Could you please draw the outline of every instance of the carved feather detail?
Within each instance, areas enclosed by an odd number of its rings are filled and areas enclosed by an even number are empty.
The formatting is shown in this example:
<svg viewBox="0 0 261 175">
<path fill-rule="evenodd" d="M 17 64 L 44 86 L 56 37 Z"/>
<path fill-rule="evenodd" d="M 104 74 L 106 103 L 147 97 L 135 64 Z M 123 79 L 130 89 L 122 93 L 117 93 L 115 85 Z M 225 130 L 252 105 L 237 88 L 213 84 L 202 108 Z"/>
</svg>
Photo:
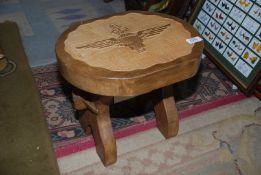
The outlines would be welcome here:
<svg viewBox="0 0 261 175">
<path fill-rule="evenodd" d="M 170 24 L 168 24 L 151 28 L 139 31 L 136 33 L 125 33 L 129 30 L 128 28 L 117 25 L 112 25 L 111 23 L 110 27 L 112 28 L 112 33 L 117 34 L 120 36 L 117 38 L 112 38 L 106 39 L 91 43 L 81 46 L 76 47 L 77 49 L 88 48 L 95 48 L 100 49 L 113 46 L 128 47 L 133 50 L 135 50 L 139 52 L 141 52 L 145 51 L 145 47 L 143 43 L 143 40 L 155 35 L 157 35 L 164 31 L 166 28 L 170 26 Z"/>
</svg>

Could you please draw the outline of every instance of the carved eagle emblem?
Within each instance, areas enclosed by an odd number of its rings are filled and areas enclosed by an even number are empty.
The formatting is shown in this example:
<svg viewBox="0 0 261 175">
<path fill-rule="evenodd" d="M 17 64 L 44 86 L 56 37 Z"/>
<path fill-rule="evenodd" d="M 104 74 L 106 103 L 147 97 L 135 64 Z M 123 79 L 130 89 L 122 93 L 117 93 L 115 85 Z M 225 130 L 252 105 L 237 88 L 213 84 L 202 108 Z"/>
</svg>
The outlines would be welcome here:
<svg viewBox="0 0 261 175">
<path fill-rule="evenodd" d="M 154 27 L 139 31 L 135 33 L 127 32 L 130 30 L 126 27 L 120 26 L 119 25 L 111 24 L 110 27 L 113 30 L 110 32 L 119 36 L 116 38 L 110 38 L 98 41 L 81 46 L 75 47 L 78 49 L 89 48 L 93 48 L 100 49 L 113 46 L 124 47 L 128 47 L 133 50 L 136 50 L 137 52 L 141 52 L 145 51 L 145 46 L 143 43 L 144 39 L 146 39 L 152 36 L 160 34 L 163 31 L 168 27 L 171 25 L 169 24 Z"/>
</svg>

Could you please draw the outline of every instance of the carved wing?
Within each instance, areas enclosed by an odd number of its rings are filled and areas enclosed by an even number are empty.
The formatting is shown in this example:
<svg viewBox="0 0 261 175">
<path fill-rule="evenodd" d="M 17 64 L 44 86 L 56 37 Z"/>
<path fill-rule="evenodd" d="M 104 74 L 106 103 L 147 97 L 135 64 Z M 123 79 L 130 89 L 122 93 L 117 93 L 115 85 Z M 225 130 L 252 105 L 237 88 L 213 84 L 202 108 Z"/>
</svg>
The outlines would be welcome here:
<svg viewBox="0 0 261 175">
<path fill-rule="evenodd" d="M 128 31 L 129 29 L 126 27 L 114 24 L 110 24 L 110 28 L 113 30 L 111 32 L 115 34 L 120 35 Z"/>
<path fill-rule="evenodd" d="M 112 46 L 119 43 L 119 40 L 114 38 L 110 38 L 108 39 L 107 39 L 95 42 L 81 46 L 76 47 L 77 49 L 88 48 L 95 48 L 99 49 Z"/>
<path fill-rule="evenodd" d="M 170 26 L 170 24 L 166 24 L 166 25 L 159 26 L 147 29 L 137 32 L 137 35 L 141 37 L 141 38 L 145 38 L 155 35 L 159 34 L 168 27 Z"/>
</svg>

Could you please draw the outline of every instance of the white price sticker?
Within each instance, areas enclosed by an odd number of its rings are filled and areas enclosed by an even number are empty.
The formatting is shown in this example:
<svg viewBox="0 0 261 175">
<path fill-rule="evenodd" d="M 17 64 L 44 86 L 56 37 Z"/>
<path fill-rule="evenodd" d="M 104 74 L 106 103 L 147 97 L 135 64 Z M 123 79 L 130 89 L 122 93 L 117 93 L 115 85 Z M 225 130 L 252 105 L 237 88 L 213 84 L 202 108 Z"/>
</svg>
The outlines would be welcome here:
<svg viewBox="0 0 261 175">
<path fill-rule="evenodd" d="M 192 38 L 186 39 L 186 42 L 190 43 L 188 44 L 192 44 L 202 41 L 203 39 L 198 36 Z"/>
</svg>

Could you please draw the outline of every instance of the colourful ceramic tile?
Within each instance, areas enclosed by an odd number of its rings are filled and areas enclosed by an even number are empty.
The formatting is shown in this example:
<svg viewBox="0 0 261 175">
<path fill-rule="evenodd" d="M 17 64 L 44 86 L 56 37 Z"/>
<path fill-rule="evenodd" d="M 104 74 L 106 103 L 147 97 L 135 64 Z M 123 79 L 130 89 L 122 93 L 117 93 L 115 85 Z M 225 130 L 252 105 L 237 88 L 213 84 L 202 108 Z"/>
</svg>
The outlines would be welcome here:
<svg viewBox="0 0 261 175">
<path fill-rule="evenodd" d="M 218 35 L 218 36 L 221 40 L 227 44 L 229 44 L 229 43 L 233 36 L 232 36 L 230 32 L 229 32 L 224 28 L 222 27 L 219 32 Z"/>
<path fill-rule="evenodd" d="M 223 12 L 226 12 L 224 13 L 228 15 L 231 10 L 233 6 L 228 0 L 221 0 L 218 6 Z"/>
<path fill-rule="evenodd" d="M 256 35 L 259 40 L 261 40 L 261 28 L 260 28 Z"/>
<path fill-rule="evenodd" d="M 223 12 L 218 9 L 216 9 L 212 16 L 213 18 L 221 24 L 223 24 L 227 17 L 227 15 Z"/>
<path fill-rule="evenodd" d="M 203 24 L 207 25 L 208 21 L 210 20 L 210 16 L 202 10 L 201 10 L 198 16 L 198 18 Z"/>
<path fill-rule="evenodd" d="M 242 26 L 246 28 L 248 31 L 254 35 L 259 28 L 260 26 L 260 21 L 259 23 L 252 18 L 248 16 L 244 19 L 244 20 L 242 24 Z"/>
<path fill-rule="evenodd" d="M 235 67 L 240 73 L 246 77 L 248 77 L 252 71 L 252 69 L 247 63 L 240 59 L 239 59 L 235 66 Z"/>
<path fill-rule="evenodd" d="M 237 54 L 228 47 L 227 48 L 223 54 L 223 55 L 233 66 L 235 64 L 239 57 Z"/>
<path fill-rule="evenodd" d="M 209 22 L 207 26 L 212 32 L 217 33 L 218 33 L 219 29 L 220 31 L 221 25 L 212 18 Z"/>
<path fill-rule="evenodd" d="M 228 17 L 224 24 L 223 25 L 225 28 L 233 34 L 235 34 L 235 33 L 237 30 L 239 26 L 235 21 Z"/>
<path fill-rule="evenodd" d="M 211 42 L 215 39 L 215 35 L 207 28 L 206 27 L 202 35 L 209 43 L 213 43 Z"/>
<path fill-rule="evenodd" d="M 260 22 L 261 20 L 261 7 L 257 6 L 259 5 L 254 4 L 249 13 L 249 15 L 253 17 L 255 20 Z"/>
<path fill-rule="evenodd" d="M 234 20 L 240 24 L 241 24 L 241 23 L 244 19 L 246 15 L 243 11 L 238 8 L 234 6 L 230 13 L 230 17 L 234 19 Z"/>
<path fill-rule="evenodd" d="M 225 43 L 220 40 L 221 39 L 215 38 L 214 43 L 213 41 L 212 45 L 221 55 L 223 53 L 227 46 L 226 47 Z"/>
<path fill-rule="evenodd" d="M 249 64 L 253 67 L 255 67 L 258 62 L 260 61 L 260 57 L 258 56 L 254 53 L 248 49 L 246 49 L 242 55 L 242 58 Z"/>
<path fill-rule="evenodd" d="M 211 16 L 213 13 L 216 7 L 214 6 L 216 5 L 214 5 L 208 1 L 206 1 L 203 6 L 202 8 L 206 11 L 204 12 L 206 12 Z"/>
<path fill-rule="evenodd" d="M 202 34 L 205 28 L 205 24 L 204 26 L 199 20 L 196 20 L 193 25 L 197 30 L 200 34 Z"/>
<path fill-rule="evenodd" d="M 253 4 L 253 2 L 249 0 L 237 0 L 236 4 L 239 8 L 245 12 L 248 12 L 252 6 Z"/>
<path fill-rule="evenodd" d="M 261 44 L 260 40 L 256 39 L 258 38 L 253 38 L 251 42 L 249 43 L 248 47 L 254 51 L 260 58 L 261 56 Z"/>
<path fill-rule="evenodd" d="M 251 34 L 244 29 L 245 28 L 240 27 L 237 31 L 235 35 L 238 39 L 246 45 L 249 43 L 252 38 L 252 34 Z"/>
<path fill-rule="evenodd" d="M 211 0 L 209 1 L 216 5 L 219 5 L 217 4 L 221 1 L 219 0 Z"/>
<path fill-rule="evenodd" d="M 240 41 L 234 37 L 231 41 L 229 45 L 231 49 L 235 51 L 237 54 L 241 55 L 243 52 L 245 48 L 245 45 Z"/>
</svg>

